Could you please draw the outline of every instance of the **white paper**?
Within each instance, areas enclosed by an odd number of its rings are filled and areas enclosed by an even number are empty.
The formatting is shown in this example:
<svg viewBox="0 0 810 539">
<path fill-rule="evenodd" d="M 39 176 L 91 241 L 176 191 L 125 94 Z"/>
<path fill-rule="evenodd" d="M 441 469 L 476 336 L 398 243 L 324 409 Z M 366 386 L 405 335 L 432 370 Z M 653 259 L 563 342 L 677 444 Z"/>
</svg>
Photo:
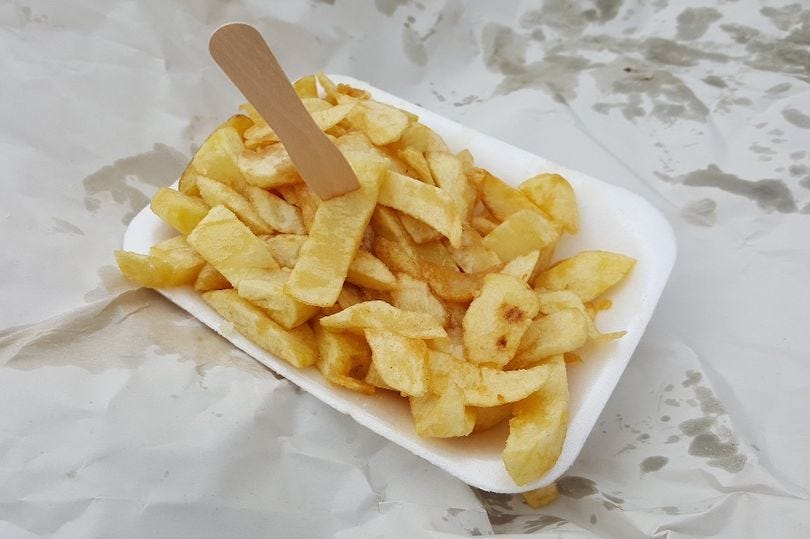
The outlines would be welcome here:
<svg viewBox="0 0 810 539">
<path fill-rule="evenodd" d="M 0 205 L 0 299 L 0 407 L 0 537 L 17 537 L 288 536 L 462 536 L 493 531 L 589 537 L 736 536 L 804 537 L 810 534 L 808 390 L 810 227 L 810 102 L 805 35 L 810 9 L 800 3 L 726 2 L 711 8 L 695 1 L 566 3 L 400 2 L 211 2 L 170 5 L 162 2 L 9 2 L 0 4 L 0 161 L 3 165 Z M 553 506 L 533 511 L 518 499 L 477 493 L 273 377 L 153 292 L 131 290 L 116 273 L 110 252 L 119 246 L 126 223 L 158 187 L 174 182 L 196 144 L 241 101 L 206 55 L 207 35 L 227 20 L 250 20 L 262 30 L 291 77 L 319 69 L 355 76 L 461 123 L 642 195 L 667 214 L 678 235 L 679 261 L 647 333 Z"/>
</svg>

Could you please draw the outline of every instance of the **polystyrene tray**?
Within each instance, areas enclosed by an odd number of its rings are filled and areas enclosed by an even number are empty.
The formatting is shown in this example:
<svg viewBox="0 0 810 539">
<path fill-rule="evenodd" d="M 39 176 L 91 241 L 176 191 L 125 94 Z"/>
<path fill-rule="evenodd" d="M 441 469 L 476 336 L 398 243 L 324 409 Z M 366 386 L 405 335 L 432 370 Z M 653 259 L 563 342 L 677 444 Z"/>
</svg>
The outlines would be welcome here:
<svg viewBox="0 0 810 539">
<path fill-rule="evenodd" d="M 393 395 L 366 396 L 330 385 L 314 367 L 300 370 L 268 353 L 238 334 L 189 287 L 163 290 L 159 292 L 263 364 L 342 413 L 349 414 L 359 423 L 445 470 L 468 484 L 490 492 L 509 493 L 522 492 L 547 485 L 558 478 L 572 465 L 626 366 L 651 316 L 675 261 L 676 247 L 672 229 L 660 212 L 639 196 L 576 171 L 564 167 L 461 125 L 350 77 L 334 75 L 334 80 L 369 90 L 374 98 L 418 114 L 421 121 L 443 136 L 453 152 L 467 148 L 474 154 L 476 165 L 488 169 L 512 185 L 540 172 L 556 172 L 567 178 L 574 187 L 580 207 L 580 232 L 575 236 L 563 236 L 554 258 L 561 259 L 586 249 L 612 250 L 634 257 L 638 262 L 629 279 L 609 294 L 614 307 L 598 316 L 598 325 L 605 330 L 626 330 L 627 334 L 619 341 L 587 350 L 581 363 L 569 365 L 570 405 L 569 427 L 562 452 L 555 466 L 545 475 L 529 485 L 518 487 L 505 471 L 501 456 L 507 431 L 505 426 L 461 439 L 442 440 L 421 438 L 415 432 L 406 399 Z M 146 254 L 151 245 L 176 234 L 146 207 L 133 219 L 124 236 L 124 249 Z"/>
</svg>

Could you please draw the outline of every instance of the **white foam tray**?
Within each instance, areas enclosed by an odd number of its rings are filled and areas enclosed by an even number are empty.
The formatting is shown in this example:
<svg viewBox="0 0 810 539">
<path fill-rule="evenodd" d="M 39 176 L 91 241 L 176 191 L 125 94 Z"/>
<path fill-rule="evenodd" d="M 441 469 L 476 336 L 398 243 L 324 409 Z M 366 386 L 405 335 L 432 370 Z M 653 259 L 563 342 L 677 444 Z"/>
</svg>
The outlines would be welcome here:
<svg viewBox="0 0 810 539">
<path fill-rule="evenodd" d="M 299 370 L 261 349 L 234 331 L 189 287 L 163 290 L 159 292 L 258 361 L 342 413 L 349 414 L 359 423 L 439 467 L 468 484 L 490 492 L 517 493 L 547 485 L 561 476 L 574 462 L 624 370 L 651 317 L 675 261 L 676 245 L 672 229 L 660 212 L 640 197 L 628 191 L 559 165 L 449 120 L 362 82 L 346 76 L 334 76 L 334 80 L 369 90 L 376 99 L 411 111 L 443 137 L 454 152 L 468 147 L 475 157 L 476 165 L 486 168 L 509 183 L 515 184 L 540 172 L 556 172 L 566 177 L 574 187 L 580 205 L 581 231 L 575 236 L 561 239 L 555 259 L 564 258 L 584 249 L 600 249 L 616 251 L 636 258 L 638 262 L 630 278 L 610 294 L 614 307 L 599 316 L 598 325 L 605 330 L 625 329 L 628 333 L 619 341 L 587 350 L 582 363 L 569 366 L 570 402 L 570 421 L 563 449 L 556 465 L 545 475 L 529 485 L 518 487 L 506 473 L 501 457 L 507 431 L 505 426 L 461 439 L 443 440 L 420 438 L 415 432 L 406 399 L 391 395 L 366 396 L 333 386 L 326 382 L 315 368 Z M 152 244 L 172 236 L 174 232 L 146 207 L 134 218 L 124 236 L 123 249 L 146 253 Z"/>
</svg>

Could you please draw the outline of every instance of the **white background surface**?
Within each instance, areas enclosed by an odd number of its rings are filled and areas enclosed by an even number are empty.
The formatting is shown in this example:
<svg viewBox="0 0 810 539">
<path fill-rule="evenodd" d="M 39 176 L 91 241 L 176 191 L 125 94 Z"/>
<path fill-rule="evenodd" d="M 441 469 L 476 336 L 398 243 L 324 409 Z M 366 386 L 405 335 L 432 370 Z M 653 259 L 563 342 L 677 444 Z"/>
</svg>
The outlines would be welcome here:
<svg viewBox="0 0 810 539">
<path fill-rule="evenodd" d="M 808 536 L 808 423 L 810 274 L 810 85 L 810 8 L 776 2 L 594 2 L 406 2 L 233 2 L 0 2 L 0 155 L 3 195 L 0 199 L 0 329 L 0 537 L 171 537 L 176 535 L 262 537 L 462 536 L 477 533 L 532 533 L 583 537 Z M 254 22 L 265 34 L 291 77 L 322 68 L 355 76 L 478 130 L 643 195 L 667 215 L 679 236 L 679 260 L 655 317 L 578 461 L 562 482 L 560 501 L 538 512 L 516 498 L 479 494 L 280 381 L 151 291 L 133 291 L 114 271 L 111 251 L 119 245 L 127 222 L 157 188 L 172 183 L 201 139 L 241 101 L 207 57 L 206 38 L 218 24 L 234 18 Z"/>
</svg>

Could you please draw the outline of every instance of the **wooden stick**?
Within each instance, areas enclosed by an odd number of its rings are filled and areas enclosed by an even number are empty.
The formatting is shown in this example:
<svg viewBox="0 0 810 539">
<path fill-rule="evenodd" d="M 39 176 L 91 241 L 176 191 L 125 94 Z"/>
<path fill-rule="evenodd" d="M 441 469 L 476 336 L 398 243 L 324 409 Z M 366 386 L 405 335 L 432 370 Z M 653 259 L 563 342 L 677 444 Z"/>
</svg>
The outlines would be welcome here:
<svg viewBox="0 0 810 539">
<path fill-rule="evenodd" d="M 222 26 L 213 33 L 209 42 L 210 54 L 223 71 L 277 134 L 305 182 L 323 200 L 344 194 L 359 188 L 357 177 L 343 155 L 314 122 L 263 38 L 254 27 L 243 23 L 230 23 Z"/>
</svg>

